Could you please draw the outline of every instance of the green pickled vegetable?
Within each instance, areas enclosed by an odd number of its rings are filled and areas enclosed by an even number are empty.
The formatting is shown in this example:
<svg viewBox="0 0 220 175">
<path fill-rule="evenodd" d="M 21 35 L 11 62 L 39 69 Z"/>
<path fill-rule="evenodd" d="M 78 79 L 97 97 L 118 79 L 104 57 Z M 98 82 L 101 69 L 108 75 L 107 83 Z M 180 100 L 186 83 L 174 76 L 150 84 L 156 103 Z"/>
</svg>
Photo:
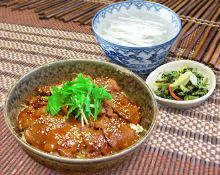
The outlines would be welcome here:
<svg viewBox="0 0 220 175">
<path fill-rule="evenodd" d="M 203 96 L 208 93 L 207 80 L 201 73 L 198 73 L 197 69 L 193 68 L 185 67 L 178 71 L 174 71 L 166 72 L 162 73 L 162 74 L 159 79 L 154 82 L 155 86 L 157 86 L 157 90 L 155 91 L 156 95 L 162 97 L 162 98 L 171 99 L 175 100 L 174 95 L 184 100 L 191 100 L 199 98 Z M 168 88 L 168 84 L 172 89 L 172 93 L 174 93 L 172 96 Z"/>
</svg>

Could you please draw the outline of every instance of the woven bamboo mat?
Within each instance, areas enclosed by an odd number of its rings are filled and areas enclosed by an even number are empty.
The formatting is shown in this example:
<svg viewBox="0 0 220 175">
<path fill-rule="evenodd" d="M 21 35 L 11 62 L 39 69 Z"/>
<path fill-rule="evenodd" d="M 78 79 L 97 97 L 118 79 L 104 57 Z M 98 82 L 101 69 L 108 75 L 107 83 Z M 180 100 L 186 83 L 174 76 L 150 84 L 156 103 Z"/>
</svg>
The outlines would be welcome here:
<svg viewBox="0 0 220 175">
<path fill-rule="evenodd" d="M 181 33 L 171 50 L 172 54 L 178 55 L 187 59 L 191 59 L 202 62 L 213 67 L 218 70 L 220 70 L 220 21 L 219 17 L 220 15 L 220 0 L 147 0 L 160 3 L 170 8 L 178 14 L 181 18 L 183 27 Z M 16 11 L 32 10 L 32 12 L 38 14 L 40 19 L 54 19 L 62 21 L 66 23 L 71 22 L 75 22 L 86 25 L 90 25 L 92 19 L 95 13 L 99 11 L 103 7 L 118 1 L 124 1 L 122 0 L 0 0 L 0 6 L 9 7 L 15 12 Z"/>
<path fill-rule="evenodd" d="M 206 101 L 198 107 L 186 110 L 172 109 L 158 104 L 159 115 L 155 130 L 150 138 L 138 151 L 135 155 L 122 164 L 112 168 L 100 171 L 94 174 L 127 174 L 131 175 L 141 174 L 196 174 L 200 175 L 205 174 L 214 174 L 218 175 L 220 171 L 220 71 L 215 71 L 217 79 L 217 86 L 212 96 Z M 48 62 L 72 58 L 87 58 L 108 61 L 101 49 L 98 45 L 93 35 L 87 33 L 83 33 L 28 26 L 4 23 L 0 22 L 0 103 L 0 152 L 0 174 L 32 175 L 41 174 L 49 175 L 62 174 L 58 172 L 48 169 L 32 160 L 20 147 L 12 136 L 7 128 L 3 118 L 3 106 L 6 95 L 9 89 L 23 74 L 40 65 Z M 174 57 L 170 55 L 166 58 L 166 62 L 182 59 L 182 57 Z"/>
</svg>

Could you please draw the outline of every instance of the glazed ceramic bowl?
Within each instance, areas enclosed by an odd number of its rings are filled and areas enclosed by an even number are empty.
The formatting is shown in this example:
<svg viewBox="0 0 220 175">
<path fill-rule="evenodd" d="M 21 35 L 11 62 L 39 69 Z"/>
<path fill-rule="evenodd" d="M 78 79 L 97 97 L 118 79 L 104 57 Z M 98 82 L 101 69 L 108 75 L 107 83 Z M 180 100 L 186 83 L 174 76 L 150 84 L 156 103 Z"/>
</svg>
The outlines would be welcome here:
<svg viewBox="0 0 220 175">
<path fill-rule="evenodd" d="M 151 134 L 157 119 L 156 114 L 156 101 L 151 90 L 141 78 L 125 68 L 111 63 L 91 60 L 80 59 L 78 60 L 66 60 L 47 64 L 35 69 L 23 76 L 11 89 L 6 99 L 4 111 L 6 123 L 13 135 L 26 152 L 37 161 L 51 168 L 60 170 L 79 171 L 94 171 L 106 167 L 112 166 L 116 164 L 120 165 L 121 161 L 127 158 L 144 142 L 148 139 Z M 76 159 L 66 158 L 47 153 L 37 149 L 24 141 L 21 137 L 21 134 L 18 130 L 18 123 L 17 119 L 18 113 L 21 109 L 25 99 L 34 92 L 38 86 L 51 85 L 55 83 L 61 82 L 64 80 L 68 80 L 73 77 L 73 73 L 82 73 L 91 75 L 93 77 L 108 77 L 115 78 L 119 84 L 134 102 L 135 102 L 140 106 L 142 119 L 141 120 L 141 125 L 143 126 L 144 130 L 139 140 L 132 146 L 113 155 L 99 158 L 89 159 Z"/>
<path fill-rule="evenodd" d="M 163 62 L 165 58 L 179 34 L 181 30 L 181 22 L 177 14 L 170 9 L 160 4 L 152 2 L 144 1 L 122 1 L 124 2 L 115 3 L 101 9 L 94 17 L 92 21 L 92 29 L 97 40 L 100 46 L 110 60 L 112 62 L 123 66 L 138 74 L 142 74 L 149 73 Z M 129 14 L 136 15 L 138 19 L 150 14 L 168 22 L 170 27 L 168 33 L 170 34 L 169 39 L 159 44 L 151 46 L 144 46 L 138 47 L 121 45 L 117 43 L 109 41 L 109 35 L 108 39 L 104 38 L 102 32 L 103 30 L 107 29 L 117 16 L 124 14 L 124 13 Z M 129 28 L 130 26 L 126 26 Z"/>
<path fill-rule="evenodd" d="M 202 74 L 208 78 L 207 82 L 208 88 L 209 90 L 207 94 L 199 98 L 194 100 L 182 101 L 173 100 L 162 98 L 158 96 L 154 93 L 155 97 L 159 103 L 174 108 L 180 108 L 184 109 L 185 108 L 189 108 L 197 106 L 206 100 L 213 92 L 216 86 L 216 79 L 215 75 L 211 69 L 203 64 L 195 61 L 187 60 L 179 60 L 181 61 L 176 61 L 170 62 L 161 66 L 156 69 L 150 74 L 146 80 L 147 85 L 151 88 L 153 92 L 158 88 L 154 85 L 154 82 L 158 79 L 159 75 L 163 73 L 165 71 L 172 71 L 179 70 L 184 67 L 198 68 L 197 69 L 197 71 Z"/>
</svg>

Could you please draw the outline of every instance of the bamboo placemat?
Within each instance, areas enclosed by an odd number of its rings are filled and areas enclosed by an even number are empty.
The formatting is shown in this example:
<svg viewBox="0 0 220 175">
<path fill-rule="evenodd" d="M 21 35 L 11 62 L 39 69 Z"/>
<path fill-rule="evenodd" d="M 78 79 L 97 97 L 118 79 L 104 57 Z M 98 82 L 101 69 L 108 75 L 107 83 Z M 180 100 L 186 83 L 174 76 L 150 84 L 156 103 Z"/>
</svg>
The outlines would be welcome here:
<svg viewBox="0 0 220 175">
<path fill-rule="evenodd" d="M 147 0 L 150 1 L 157 2 L 162 4 L 170 8 L 176 12 L 181 18 L 183 27 L 181 33 L 171 50 L 172 53 L 183 57 L 186 59 L 191 59 L 202 62 L 211 66 L 220 71 L 220 18 L 219 20 L 220 12 L 220 0 Z M 124 1 L 122 0 L 0 0 L 0 6 L 4 6 L 9 7 L 13 10 L 28 10 L 32 9 L 36 13 L 38 14 L 40 19 L 51 19 L 51 18 L 65 22 L 75 22 L 86 25 L 90 24 L 93 16 L 97 12 L 102 8 L 107 5 L 119 1 Z"/>
<path fill-rule="evenodd" d="M 218 175 L 220 171 L 220 71 L 215 71 L 217 82 L 216 88 L 212 96 L 202 104 L 195 108 L 186 110 L 172 109 L 158 104 L 158 120 L 155 130 L 149 140 L 139 149 L 135 155 L 122 164 L 112 168 L 100 171 L 94 174 L 131 174 L 135 175 L 152 174 L 214 174 Z M 62 174 L 58 172 L 48 169 L 32 160 L 20 147 L 12 136 L 7 128 L 3 118 L 3 106 L 6 95 L 10 88 L 23 74 L 40 65 L 48 62 L 72 58 L 87 58 L 108 61 L 101 49 L 98 45 L 93 35 L 85 33 L 74 32 L 37 27 L 33 27 L 21 25 L 4 23 L 0 22 L 0 112 L 0 152 L 0 174 L 36 175 L 41 174 L 49 175 Z M 181 57 L 174 57 L 170 54 L 166 60 L 168 62 L 173 60 L 184 59 Z"/>
</svg>

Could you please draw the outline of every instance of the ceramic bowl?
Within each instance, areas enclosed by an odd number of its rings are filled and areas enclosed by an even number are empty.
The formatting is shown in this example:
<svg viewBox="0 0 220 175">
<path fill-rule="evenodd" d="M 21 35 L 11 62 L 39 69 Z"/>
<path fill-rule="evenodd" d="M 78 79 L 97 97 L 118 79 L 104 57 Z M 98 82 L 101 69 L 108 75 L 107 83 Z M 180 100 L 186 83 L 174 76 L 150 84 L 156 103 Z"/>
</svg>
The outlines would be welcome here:
<svg viewBox="0 0 220 175">
<path fill-rule="evenodd" d="M 92 29 L 97 40 L 100 46 L 110 60 L 110 61 L 123 66 L 138 74 L 142 74 L 149 73 L 163 62 L 165 58 L 179 34 L 181 30 L 181 21 L 176 13 L 170 9 L 160 4 L 152 2 L 144 1 L 122 1 L 124 2 L 115 3 L 101 9 L 94 17 L 92 21 Z M 123 13 L 139 15 L 140 18 L 149 14 L 156 16 L 164 20 L 168 21 L 173 30 L 171 37 L 166 41 L 160 44 L 147 47 L 133 47 L 121 45 L 111 42 L 103 38 L 101 32 L 103 30 L 110 25 L 111 21 L 114 21 L 115 16 L 119 16 Z"/>
<path fill-rule="evenodd" d="M 216 79 L 215 75 L 211 69 L 203 64 L 195 61 L 187 60 L 179 60 L 181 61 L 176 61 L 170 62 L 161 66 L 156 69 L 147 77 L 146 82 L 146 84 L 152 89 L 153 93 L 157 88 L 154 84 L 154 83 L 158 78 L 159 75 L 165 71 L 172 71 L 179 70 L 184 67 L 188 67 L 197 68 L 197 71 L 202 74 L 208 77 L 208 88 L 209 90 L 207 94 L 197 99 L 193 100 L 185 101 L 181 101 L 173 100 L 162 98 L 158 96 L 154 93 L 154 95 L 158 102 L 164 105 L 175 108 L 189 108 L 197 106 L 206 100 L 213 92 L 215 88 L 216 84 Z"/>
<path fill-rule="evenodd" d="M 9 93 L 6 100 L 4 110 L 5 120 L 11 132 L 18 142 L 29 155 L 39 162 L 51 168 L 60 170 L 75 171 L 95 171 L 102 168 L 112 166 L 116 164 L 119 165 L 121 161 L 127 158 L 144 142 L 148 139 L 151 134 L 157 119 L 156 112 L 156 101 L 151 90 L 142 79 L 127 69 L 117 65 L 110 63 L 98 61 L 82 59 L 77 60 L 66 60 L 47 64 L 35 69 L 25 75 L 19 80 L 16 83 L 12 88 Z M 99 158 L 89 159 L 77 159 L 65 158 L 44 152 L 32 146 L 21 139 L 21 134 L 18 130 L 18 123 L 17 118 L 18 114 L 21 109 L 25 99 L 35 91 L 38 86 L 50 85 L 70 79 L 72 77 L 72 73 L 82 73 L 91 75 L 93 77 L 108 77 L 115 78 L 119 84 L 134 102 L 135 102 L 140 106 L 142 119 L 140 124 L 143 126 L 144 130 L 139 140 L 132 146 L 113 155 Z"/>
</svg>

